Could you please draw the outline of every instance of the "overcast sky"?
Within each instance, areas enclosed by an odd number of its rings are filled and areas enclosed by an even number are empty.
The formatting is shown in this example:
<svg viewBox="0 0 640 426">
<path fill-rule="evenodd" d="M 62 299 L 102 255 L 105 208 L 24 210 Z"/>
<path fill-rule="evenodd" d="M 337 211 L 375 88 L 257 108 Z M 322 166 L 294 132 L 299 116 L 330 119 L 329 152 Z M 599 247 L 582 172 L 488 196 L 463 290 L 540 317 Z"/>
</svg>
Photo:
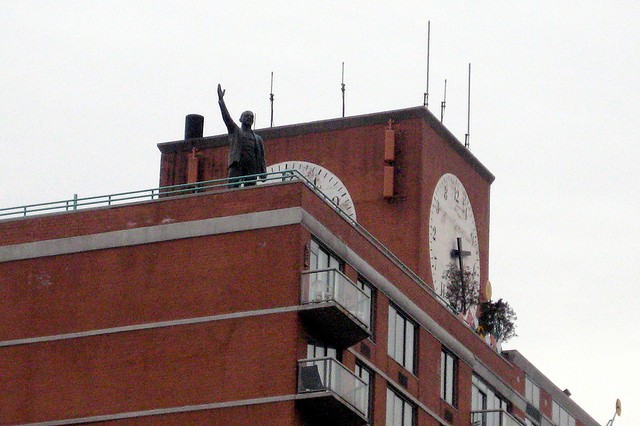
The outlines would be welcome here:
<svg viewBox="0 0 640 426">
<path fill-rule="evenodd" d="M 615 425 L 640 425 L 640 345 L 639 248 L 640 226 L 640 132 L 638 124 L 640 84 L 640 7 L 638 1 L 494 1 L 290 1 L 175 1 L 0 1 L 0 207 L 151 188 L 158 185 L 160 155 L 156 143 L 183 139 L 185 114 L 198 113 L 205 116 L 205 136 L 226 133 L 217 105 L 216 84 L 222 82 L 232 116 L 249 107 L 257 113 L 257 128 L 269 126 L 270 72 L 274 72 L 275 126 L 338 117 L 341 113 L 341 62 L 345 63 L 346 105 L 347 116 L 422 105 L 426 82 L 427 21 L 431 21 L 430 109 L 439 117 L 445 78 L 447 82 L 446 126 L 463 142 L 466 131 L 468 63 L 472 63 L 471 110 L 471 150 L 497 177 L 492 187 L 490 278 L 495 298 L 505 298 L 518 313 L 518 335 L 505 348 L 517 349 L 562 389 L 570 388 L 574 400 L 603 425 L 613 415 L 616 397 L 622 399 L 623 413 Z"/>
</svg>

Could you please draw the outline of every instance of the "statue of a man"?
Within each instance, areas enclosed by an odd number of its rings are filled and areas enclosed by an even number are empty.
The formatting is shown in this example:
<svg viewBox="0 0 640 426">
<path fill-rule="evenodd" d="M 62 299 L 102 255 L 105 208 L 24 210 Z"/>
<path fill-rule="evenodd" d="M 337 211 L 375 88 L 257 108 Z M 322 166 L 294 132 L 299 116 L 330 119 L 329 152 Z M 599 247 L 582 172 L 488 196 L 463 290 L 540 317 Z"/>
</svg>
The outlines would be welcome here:
<svg viewBox="0 0 640 426">
<path fill-rule="evenodd" d="M 240 127 L 234 122 L 229 113 L 223 98 L 225 92 L 218 83 L 218 99 L 223 119 L 228 130 L 229 138 L 228 177 L 234 185 L 239 187 L 242 182 L 246 186 L 256 185 L 256 177 L 244 178 L 240 176 L 263 174 L 266 170 L 264 147 L 262 138 L 253 132 L 252 127 L 254 120 L 254 114 L 250 111 L 246 111 L 241 114 L 240 121 L 241 125 Z"/>
</svg>

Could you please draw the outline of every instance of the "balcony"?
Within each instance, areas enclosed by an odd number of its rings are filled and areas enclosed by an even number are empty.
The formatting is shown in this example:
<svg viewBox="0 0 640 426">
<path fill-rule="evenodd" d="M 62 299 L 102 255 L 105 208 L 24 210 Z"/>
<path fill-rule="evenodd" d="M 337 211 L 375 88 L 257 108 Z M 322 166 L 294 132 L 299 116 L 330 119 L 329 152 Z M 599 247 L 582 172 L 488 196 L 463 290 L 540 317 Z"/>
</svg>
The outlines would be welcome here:
<svg viewBox="0 0 640 426">
<path fill-rule="evenodd" d="M 298 361 L 298 377 L 297 402 L 304 414 L 315 423 L 320 424 L 363 425 L 367 423 L 367 418 L 369 391 L 366 383 L 334 358 L 329 357 L 325 358 L 307 359 Z"/>
<path fill-rule="evenodd" d="M 348 347 L 370 336 L 371 313 L 371 298 L 359 288 L 337 269 L 323 269 L 321 270 L 303 271 L 301 277 L 301 304 L 306 305 L 308 309 L 301 310 L 301 314 L 313 333 L 323 339 L 326 343 L 341 347 Z"/>
<path fill-rule="evenodd" d="M 494 409 L 496 410 L 471 411 L 471 426 L 525 426 L 525 423 L 514 417 L 509 413 L 503 410 Z"/>
</svg>

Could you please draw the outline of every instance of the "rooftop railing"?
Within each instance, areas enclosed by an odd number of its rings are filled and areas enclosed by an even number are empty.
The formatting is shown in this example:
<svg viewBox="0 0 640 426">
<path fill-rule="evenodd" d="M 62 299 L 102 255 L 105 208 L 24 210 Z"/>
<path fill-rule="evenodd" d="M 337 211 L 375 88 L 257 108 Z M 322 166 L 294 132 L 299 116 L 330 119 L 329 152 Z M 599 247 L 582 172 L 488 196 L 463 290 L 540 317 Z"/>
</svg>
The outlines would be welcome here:
<svg viewBox="0 0 640 426">
<path fill-rule="evenodd" d="M 366 417 L 368 400 L 368 384 L 361 379 L 334 358 L 326 357 L 327 358 L 306 359 L 298 361 L 298 393 L 327 392 L 332 392 L 343 400 L 356 410 L 363 416 Z"/>
<path fill-rule="evenodd" d="M 346 310 L 369 331 L 371 324 L 370 311 L 371 313 L 371 300 L 369 295 L 359 288 L 348 278 L 343 273 L 336 269 L 323 269 L 319 270 L 302 271 L 301 279 L 301 304 L 319 303 L 330 301 L 334 301 Z"/>
<path fill-rule="evenodd" d="M 143 190 L 80 198 L 76 195 L 71 199 L 6 208 L 0 209 L 0 219 L 15 217 L 23 217 L 46 213 L 65 212 L 94 207 L 104 207 L 141 201 L 153 200 L 163 197 L 190 194 L 220 188 L 237 187 L 241 183 L 225 178 L 206 181 L 168 186 Z M 291 170 L 241 177 L 245 181 L 256 181 L 260 183 L 268 183 L 307 179 L 297 171 Z"/>
<path fill-rule="evenodd" d="M 225 178 L 206 181 L 169 186 L 129 192 L 82 198 L 75 196 L 71 199 L 53 202 L 27 205 L 0 209 L 0 220 L 10 218 L 31 216 L 39 214 L 70 211 L 88 208 L 110 206 L 157 199 L 163 197 L 184 195 L 221 188 L 237 187 L 239 182 Z M 246 176 L 237 179 L 256 180 L 258 184 L 297 181 L 301 181 L 338 212 L 340 216 L 350 223 L 375 246 L 416 282 L 422 288 L 450 310 L 454 312 L 450 304 L 407 266 L 391 251 L 343 210 L 337 204 L 301 173 L 297 170 L 282 170 L 282 171 Z"/>
<path fill-rule="evenodd" d="M 525 426 L 525 423 L 516 418 L 506 411 L 498 409 L 492 410 L 471 411 L 471 426 Z"/>
</svg>

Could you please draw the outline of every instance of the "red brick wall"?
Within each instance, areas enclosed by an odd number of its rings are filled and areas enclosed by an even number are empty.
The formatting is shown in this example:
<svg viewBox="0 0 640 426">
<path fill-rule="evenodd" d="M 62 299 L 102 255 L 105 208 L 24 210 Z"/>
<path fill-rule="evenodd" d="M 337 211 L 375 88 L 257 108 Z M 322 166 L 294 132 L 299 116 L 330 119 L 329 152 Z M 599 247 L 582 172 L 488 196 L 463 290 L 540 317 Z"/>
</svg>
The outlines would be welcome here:
<svg viewBox="0 0 640 426">
<path fill-rule="evenodd" d="M 297 353 L 302 343 L 297 313 L 282 314 L 112 334 L 3 348 L 0 364 L 0 423 L 8 424 L 80 417 L 272 396 L 295 394 Z"/>
<path fill-rule="evenodd" d="M 0 305 L 0 317 L 8 319 L 0 324 L 0 339 L 4 340 L 63 333 L 125 325 L 295 305 L 299 304 L 299 287 L 302 258 L 300 250 L 300 225 L 170 241 L 158 243 L 100 250 L 0 264 L 1 292 L 7 302 Z"/>
<path fill-rule="evenodd" d="M 149 425 L 159 426 L 170 425 L 210 425 L 243 426 L 250 424 L 257 424 L 267 426 L 294 426 L 303 425 L 297 413 L 294 401 L 276 403 L 263 404 L 226 408 L 218 408 L 214 410 L 207 410 L 159 416 L 144 417 L 100 423 L 100 425 L 116 425 L 120 426 Z"/>
</svg>

